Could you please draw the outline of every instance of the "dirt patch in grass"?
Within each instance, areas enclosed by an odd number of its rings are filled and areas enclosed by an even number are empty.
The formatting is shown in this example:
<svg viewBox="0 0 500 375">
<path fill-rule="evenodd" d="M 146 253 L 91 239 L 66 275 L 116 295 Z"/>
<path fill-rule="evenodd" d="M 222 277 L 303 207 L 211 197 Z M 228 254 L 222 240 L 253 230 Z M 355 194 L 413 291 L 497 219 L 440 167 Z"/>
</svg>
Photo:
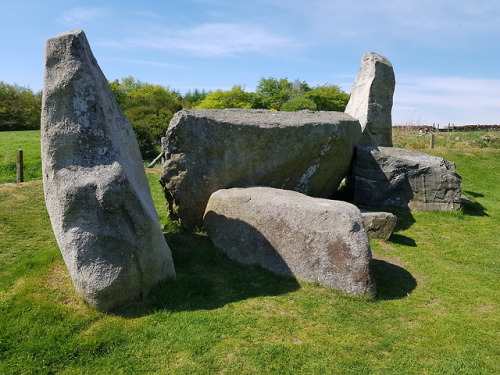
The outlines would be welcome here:
<svg viewBox="0 0 500 375">
<path fill-rule="evenodd" d="M 52 296 L 56 297 L 56 302 L 70 308 L 75 311 L 79 311 L 86 310 L 88 307 L 84 301 L 76 292 L 68 271 L 65 265 L 62 261 L 59 261 L 53 265 L 45 280 L 46 285 Z"/>
<path fill-rule="evenodd" d="M 491 305 L 486 305 L 484 306 L 480 306 L 476 308 L 477 311 L 486 312 L 491 312 L 495 310 L 495 306 Z"/>
</svg>

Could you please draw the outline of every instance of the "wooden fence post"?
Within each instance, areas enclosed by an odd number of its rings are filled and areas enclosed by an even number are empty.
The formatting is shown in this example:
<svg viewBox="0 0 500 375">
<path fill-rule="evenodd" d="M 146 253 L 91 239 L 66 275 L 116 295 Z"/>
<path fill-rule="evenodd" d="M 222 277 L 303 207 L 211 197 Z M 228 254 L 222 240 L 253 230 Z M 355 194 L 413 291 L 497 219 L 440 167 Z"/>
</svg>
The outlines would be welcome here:
<svg viewBox="0 0 500 375">
<path fill-rule="evenodd" d="M 430 138 L 430 149 L 434 149 L 434 133 L 431 133 Z"/>
<path fill-rule="evenodd" d="M 24 178 L 23 167 L 23 150 L 21 149 L 17 149 L 17 161 L 16 165 L 17 173 L 17 183 L 19 183 L 23 182 Z"/>
</svg>

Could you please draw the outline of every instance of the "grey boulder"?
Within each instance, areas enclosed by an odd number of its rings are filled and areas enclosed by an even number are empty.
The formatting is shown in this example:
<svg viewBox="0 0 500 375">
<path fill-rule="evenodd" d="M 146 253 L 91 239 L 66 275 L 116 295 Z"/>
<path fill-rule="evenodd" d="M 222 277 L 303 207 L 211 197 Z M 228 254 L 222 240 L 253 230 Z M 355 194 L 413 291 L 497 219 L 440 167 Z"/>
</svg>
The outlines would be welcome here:
<svg viewBox="0 0 500 375">
<path fill-rule="evenodd" d="M 363 55 L 360 69 L 351 91 L 350 99 L 346 107 L 345 112 L 360 121 L 363 134 L 360 144 L 371 146 L 392 146 L 392 112 L 393 98 L 395 86 L 395 78 L 392 65 L 387 58 L 372 52 Z"/>
<path fill-rule="evenodd" d="M 390 147 L 375 147 L 357 146 L 354 171 L 354 200 L 356 204 L 377 207 L 391 207 L 422 211 L 430 211 L 434 210 L 449 211 L 457 210 L 460 206 L 461 196 L 461 177 L 457 174 L 455 164 L 442 158 L 419 152 Z"/>
<path fill-rule="evenodd" d="M 90 304 L 102 310 L 108 310 L 144 295 L 159 281 L 175 276 L 171 253 L 162 233 L 154 206 L 137 142 L 130 124 L 118 106 L 106 79 L 95 60 L 83 31 L 70 31 L 48 40 L 46 44 L 45 73 L 41 126 L 43 179 L 46 204 L 56 239 L 77 291 Z"/>
<path fill-rule="evenodd" d="M 167 132 L 166 157 L 161 178 L 171 217 L 179 219 L 183 226 L 201 226 L 204 211 L 211 194 L 219 189 L 255 185 L 267 186 L 297 191 L 311 196 L 328 198 L 336 191 L 341 181 L 349 170 L 354 148 L 358 143 L 361 136 L 361 129 L 358 121 L 343 113 L 302 111 L 298 112 L 282 112 L 263 110 L 226 109 L 222 110 L 184 110 L 177 113 L 172 120 Z"/>
<path fill-rule="evenodd" d="M 387 212 L 377 212 L 360 209 L 361 213 L 365 227 L 367 231 L 369 237 L 387 239 L 391 236 L 397 223 L 397 218 L 394 214 Z"/>
<path fill-rule="evenodd" d="M 264 187 L 249 187 L 218 190 L 210 197 L 204 217 L 204 223 L 212 242 L 232 259 L 246 265 L 258 265 L 277 274 L 309 282 L 314 282 L 352 294 L 375 294 L 375 286 L 370 270 L 371 253 L 367 235 L 359 209 L 350 203 L 309 197 L 297 192 Z"/>
</svg>

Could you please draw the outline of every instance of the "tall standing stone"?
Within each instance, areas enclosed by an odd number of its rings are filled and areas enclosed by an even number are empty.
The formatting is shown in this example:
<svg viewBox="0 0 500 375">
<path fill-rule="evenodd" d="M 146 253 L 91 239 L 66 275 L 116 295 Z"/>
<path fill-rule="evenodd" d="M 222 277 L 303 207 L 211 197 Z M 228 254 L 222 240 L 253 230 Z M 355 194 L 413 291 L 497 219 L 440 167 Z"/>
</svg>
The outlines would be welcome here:
<svg viewBox="0 0 500 375">
<path fill-rule="evenodd" d="M 159 281 L 175 276 L 171 253 L 160 228 L 137 142 L 130 124 L 115 101 L 114 96 L 92 53 L 85 34 L 81 30 L 63 33 L 47 41 L 46 45 L 44 90 L 42 108 L 42 160 L 44 189 L 46 204 L 56 238 L 65 262 L 77 291 L 91 304 L 103 310 L 108 310 L 144 295 Z"/>
<path fill-rule="evenodd" d="M 367 146 L 392 146 L 392 115 L 391 115 L 395 85 L 395 78 L 393 68 L 389 60 L 382 56 L 372 52 L 364 55 L 361 62 L 361 66 L 357 77 L 352 87 L 350 99 L 346 107 L 345 112 L 360 121 L 363 133 L 361 144 Z"/>
</svg>

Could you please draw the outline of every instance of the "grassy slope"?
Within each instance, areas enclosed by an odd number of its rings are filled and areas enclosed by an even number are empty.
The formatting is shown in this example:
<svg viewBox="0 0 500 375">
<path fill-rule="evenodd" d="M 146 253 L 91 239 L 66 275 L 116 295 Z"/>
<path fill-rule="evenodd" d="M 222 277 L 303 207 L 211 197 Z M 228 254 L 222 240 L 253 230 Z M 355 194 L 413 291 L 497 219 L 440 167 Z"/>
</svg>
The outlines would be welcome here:
<svg viewBox="0 0 500 375">
<path fill-rule="evenodd" d="M 38 180 L 42 178 L 41 171 L 40 140 L 40 131 L 7 131 L 5 132 L 0 132 L 0 184 L 16 182 L 16 149 L 22 149 L 24 158 L 24 181 Z"/>
<path fill-rule="evenodd" d="M 41 182 L 36 181 L 0 190 L 0 374 L 37 373 L 87 374 L 106 373 L 135 374 L 140 373 L 177 374 L 209 373 L 298 374 L 491 374 L 499 372 L 498 268 L 500 197 L 499 184 L 500 150 L 469 149 L 465 152 L 438 149 L 432 152 L 456 162 L 458 171 L 463 177 L 463 191 L 474 202 L 457 213 L 399 213 L 399 230 L 389 241 L 373 240 L 374 270 L 379 292 L 376 300 L 349 296 L 316 285 L 280 278 L 256 268 L 239 266 L 214 249 L 204 232 L 181 233 L 165 218 L 157 169 L 147 171 L 162 222 L 168 226 L 167 240 L 173 252 L 178 276 L 176 280 L 159 286 L 147 300 L 112 314 L 103 314 L 85 305 L 75 293 L 55 243 L 44 206 Z"/>
</svg>

